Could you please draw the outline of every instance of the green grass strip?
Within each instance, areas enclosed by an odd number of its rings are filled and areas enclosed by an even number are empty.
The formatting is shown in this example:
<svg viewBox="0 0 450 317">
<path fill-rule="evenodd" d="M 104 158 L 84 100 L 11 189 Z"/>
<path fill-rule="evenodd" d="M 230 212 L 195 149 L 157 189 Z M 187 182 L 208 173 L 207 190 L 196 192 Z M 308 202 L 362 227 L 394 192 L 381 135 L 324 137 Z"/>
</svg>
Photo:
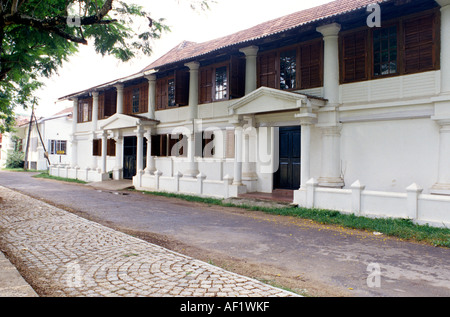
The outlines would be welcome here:
<svg viewBox="0 0 450 317">
<path fill-rule="evenodd" d="M 88 183 L 86 182 L 81 180 L 68 178 L 59 177 L 50 175 L 48 172 L 42 172 L 42 173 L 35 175 L 34 175 L 31 177 L 38 178 L 49 179 L 67 182 L 73 183 L 86 184 Z"/>
<path fill-rule="evenodd" d="M 234 207 L 263 212 L 274 215 L 289 216 L 312 220 L 318 223 L 336 225 L 347 228 L 378 232 L 385 234 L 383 235 L 399 238 L 405 240 L 420 242 L 435 246 L 444 247 L 450 247 L 450 229 L 415 224 L 412 220 L 407 219 L 385 218 L 371 218 L 350 214 L 346 214 L 336 211 L 320 209 L 311 209 L 293 206 L 279 207 L 269 207 L 244 205 L 225 202 L 222 199 L 208 198 L 190 195 L 162 192 L 141 191 L 146 194 L 182 199 L 182 200 L 226 207 Z"/>
</svg>

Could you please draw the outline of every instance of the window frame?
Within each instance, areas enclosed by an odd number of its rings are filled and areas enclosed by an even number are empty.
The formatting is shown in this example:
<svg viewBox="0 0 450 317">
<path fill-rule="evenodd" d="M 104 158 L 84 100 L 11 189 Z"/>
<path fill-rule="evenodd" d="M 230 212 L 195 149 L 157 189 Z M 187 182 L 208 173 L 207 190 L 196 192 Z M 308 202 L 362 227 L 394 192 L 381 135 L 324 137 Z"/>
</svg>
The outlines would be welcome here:
<svg viewBox="0 0 450 317">
<path fill-rule="evenodd" d="M 383 75 L 375 75 L 374 72 L 373 29 L 366 26 L 357 28 L 339 33 L 339 56 L 340 78 L 340 84 L 346 84 L 392 77 L 414 74 L 430 71 L 435 71 L 440 69 L 440 38 L 439 34 L 440 30 L 440 13 L 439 8 L 435 8 L 426 11 L 404 16 L 383 22 L 382 28 L 397 26 L 397 72 Z M 432 22 L 433 28 L 432 33 L 434 40 L 432 43 L 432 52 L 433 66 L 413 71 L 406 71 L 405 60 L 405 35 L 404 26 L 405 22 L 426 17 L 433 19 Z M 365 68 L 367 74 L 365 79 L 345 80 L 344 76 L 345 72 L 343 45 L 342 41 L 344 36 L 358 32 L 365 32 L 367 39 L 367 56 L 365 64 Z"/>
</svg>

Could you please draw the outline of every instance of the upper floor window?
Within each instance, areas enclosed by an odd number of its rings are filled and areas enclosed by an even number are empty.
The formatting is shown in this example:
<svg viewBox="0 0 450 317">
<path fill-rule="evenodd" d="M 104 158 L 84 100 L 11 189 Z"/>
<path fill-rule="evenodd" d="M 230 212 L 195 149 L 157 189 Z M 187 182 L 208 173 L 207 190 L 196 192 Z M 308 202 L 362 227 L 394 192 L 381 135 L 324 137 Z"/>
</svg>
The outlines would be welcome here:
<svg viewBox="0 0 450 317">
<path fill-rule="evenodd" d="M 140 92 L 139 88 L 135 88 L 134 90 L 133 88 L 132 101 L 132 112 L 134 113 L 138 113 L 139 111 Z"/>
<path fill-rule="evenodd" d="M 231 56 L 229 60 L 222 63 L 215 64 L 201 67 L 199 71 L 199 103 L 201 104 L 241 97 L 245 95 L 245 59 L 241 58 L 238 56 Z"/>
<path fill-rule="evenodd" d="M 398 47 L 397 27 L 396 25 L 379 29 L 373 30 L 373 76 L 379 76 L 393 74 L 397 73 L 398 67 Z"/>
<path fill-rule="evenodd" d="M 284 90 L 288 89 L 292 89 L 297 87 L 296 82 L 296 70 L 297 66 L 296 57 L 297 53 L 296 50 L 289 50 L 291 51 L 280 52 L 280 89 Z"/>
<path fill-rule="evenodd" d="M 80 123 L 92 121 L 92 98 L 87 98 L 85 99 L 81 99 L 78 104 L 78 123 Z"/>
<path fill-rule="evenodd" d="M 227 99 L 228 95 L 228 83 L 227 68 L 228 67 L 224 66 L 215 69 L 215 100 L 220 100 Z"/>
<path fill-rule="evenodd" d="M 386 23 L 382 28 L 364 29 L 346 32 L 340 36 L 341 66 L 341 83 L 347 83 L 378 78 L 385 76 L 399 75 L 415 73 L 438 69 L 439 65 L 439 38 L 438 34 L 439 29 L 437 25 L 438 19 L 436 13 L 428 13 L 420 16 L 401 18 L 392 23 Z"/>
<path fill-rule="evenodd" d="M 170 75 L 157 79 L 156 86 L 156 110 L 161 110 L 188 105 L 189 93 L 189 72 L 186 70 L 178 70 Z"/>
<path fill-rule="evenodd" d="M 322 39 L 307 42 L 294 46 L 287 50 L 275 50 L 260 54 L 258 57 L 258 87 L 262 86 L 284 90 L 303 89 L 315 88 L 323 85 L 323 48 Z"/>
</svg>

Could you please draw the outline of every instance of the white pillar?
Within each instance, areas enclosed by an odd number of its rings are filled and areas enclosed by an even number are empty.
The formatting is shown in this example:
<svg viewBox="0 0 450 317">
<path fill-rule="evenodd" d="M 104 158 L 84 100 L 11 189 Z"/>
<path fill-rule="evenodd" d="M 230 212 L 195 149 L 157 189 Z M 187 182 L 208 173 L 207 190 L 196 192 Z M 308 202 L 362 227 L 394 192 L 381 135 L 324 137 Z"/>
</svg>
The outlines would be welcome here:
<svg viewBox="0 0 450 317">
<path fill-rule="evenodd" d="M 92 93 L 93 102 L 92 107 L 92 130 L 93 132 L 97 130 L 98 126 L 98 116 L 99 104 L 98 99 L 99 93 L 96 91 L 95 91 L 93 92 Z"/>
<path fill-rule="evenodd" d="M 322 109 L 324 110 L 320 115 L 318 127 L 322 129 L 322 166 L 321 176 L 318 180 L 319 186 L 330 187 L 342 187 L 344 183 L 341 177 L 340 144 L 340 134 L 341 126 L 339 122 L 339 114 L 338 110 L 339 104 L 339 56 L 338 35 L 341 27 L 338 23 L 333 23 L 316 28 L 323 35 L 324 45 L 324 98 L 328 100 L 327 105 Z"/>
<path fill-rule="evenodd" d="M 149 83 L 148 100 L 148 115 L 150 119 L 155 119 L 156 98 L 156 79 L 157 79 L 155 74 L 145 76 Z"/>
<path fill-rule="evenodd" d="M 323 76 L 324 80 L 324 98 L 328 100 L 329 105 L 337 105 L 339 102 L 339 53 L 338 36 L 341 26 L 335 22 L 331 24 L 322 26 L 317 28 L 317 31 L 323 35 L 324 47 L 324 72 Z"/>
<path fill-rule="evenodd" d="M 197 119 L 198 115 L 198 109 L 197 111 L 198 105 L 198 73 L 200 65 L 198 62 L 191 62 L 184 65 L 188 67 L 189 67 L 190 78 L 189 85 L 189 116 L 190 120 L 194 120 Z"/>
<path fill-rule="evenodd" d="M 441 194 L 450 195 L 450 118 L 448 119 L 440 119 L 435 121 L 440 125 L 439 143 L 440 141 L 439 151 L 438 174 L 438 178 L 437 182 L 431 189 L 431 193 L 436 194 Z"/>
<path fill-rule="evenodd" d="M 243 130 L 241 126 L 239 125 L 235 125 L 235 150 L 234 171 L 234 176 L 233 185 L 242 185 L 242 148 L 243 134 Z"/>
<path fill-rule="evenodd" d="M 101 173 L 103 174 L 107 172 L 107 142 L 108 140 L 107 135 L 108 137 L 107 131 L 103 131 L 101 135 L 102 145 L 101 151 L 102 150 L 101 156 L 102 154 L 101 167 Z"/>
<path fill-rule="evenodd" d="M 310 154 L 311 132 L 311 124 L 307 123 L 303 123 L 301 126 L 301 146 L 300 144 L 301 152 L 301 177 L 300 184 L 301 184 L 300 188 L 306 188 L 306 184 L 310 177 Z"/>
<path fill-rule="evenodd" d="M 123 102 L 123 93 L 124 85 L 122 84 L 119 84 L 115 85 L 117 93 L 117 102 L 116 113 L 121 114 L 123 114 L 124 110 L 123 109 L 124 100 Z"/>
<path fill-rule="evenodd" d="M 141 126 L 138 126 L 137 130 L 135 130 L 137 137 L 137 153 L 136 170 L 137 176 L 143 169 L 143 139 L 144 131 Z"/>
<path fill-rule="evenodd" d="M 450 94 L 450 38 L 449 29 L 450 31 L 450 0 L 435 0 L 441 7 L 441 31 L 440 33 L 441 37 L 440 41 L 441 55 L 440 61 L 441 77 L 441 93 L 446 93 Z"/>
<path fill-rule="evenodd" d="M 73 100 L 72 98 L 73 103 L 72 122 L 71 144 L 71 165 L 73 168 L 77 167 L 78 163 L 78 149 L 77 147 L 78 143 L 76 139 L 77 126 L 78 122 L 78 98 L 74 98 Z"/>
<path fill-rule="evenodd" d="M 94 141 L 96 138 L 96 134 L 95 132 L 91 132 L 90 142 L 91 144 L 91 167 L 90 165 L 91 170 L 96 170 L 98 166 L 98 163 L 97 156 L 94 156 Z"/>
<path fill-rule="evenodd" d="M 116 157 L 115 166 L 113 170 L 113 176 L 115 180 L 118 180 L 123 178 L 122 173 L 123 167 L 122 169 L 123 163 L 123 135 L 122 137 L 118 131 L 114 138 L 116 143 L 115 149 L 115 153 Z"/>
<path fill-rule="evenodd" d="M 192 133 L 187 136 L 188 138 L 188 148 L 187 150 L 188 168 L 183 175 L 184 177 L 188 177 L 195 178 L 199 173 L 198 167 L 198 163 L 195 160 L 195 139 L 196 133 Z"/>
<path fill-rule="evenodd" d="M 152 133 L 151 129 L 150 129 L 146 132 L 145 137 L 147 141 L 147 149 L 146 162 L 146 166 L 145 173 L 148 174 L 153 174 L 156 170 L 155 164 L 155 160 L 153 156 L 151 155 L 152 149 L 152 144 L 151 139 Z"/>
<path fill-rule="evenodd" d="M 245 93 L 246 95 L 250 93 L 255 90 L 256 90 L 257 86 L 257 55 L 259 48 L 256 46 L 250 46 L 239 50 L 246 55 L 246 63 L 245 86 Z"/>
</svg>

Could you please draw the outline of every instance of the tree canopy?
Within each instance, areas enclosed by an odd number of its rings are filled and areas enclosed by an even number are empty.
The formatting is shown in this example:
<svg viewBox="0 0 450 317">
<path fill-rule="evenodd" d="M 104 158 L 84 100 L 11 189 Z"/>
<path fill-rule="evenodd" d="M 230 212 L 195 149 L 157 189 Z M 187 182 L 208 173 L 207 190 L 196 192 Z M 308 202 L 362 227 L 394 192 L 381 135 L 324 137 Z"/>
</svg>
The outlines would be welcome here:
<svg viewBox="0 0 450 317">
<path fill-rule="evenodd" d="M 33 99 L 33 92 L 42 87 L 39 77 L 49 77 L 56 72 L 63 62 L 76 52 L 78 45 L 85 45 L 91 42 L 94 46 L 97 53 L 104 55 L 111 55 L 123 61 L 127 61 L 135 57 L 138 52 L 150 55 L 152 51 L 151 46 L 151 40 L 160 38 L 163 33 L 170 30 L 163 19 L 154 19 L 141 7 L 126 0 L 0 0 L 0 132 L 9 131 L 14 124 L 14 108 L 19 107 L 28 107 Z M 207 9 L 211 0 L 188 0 L 193 9 Z M 141 31 L 137 31 L 136 23 L 147 26 Z"/>
</svg>

